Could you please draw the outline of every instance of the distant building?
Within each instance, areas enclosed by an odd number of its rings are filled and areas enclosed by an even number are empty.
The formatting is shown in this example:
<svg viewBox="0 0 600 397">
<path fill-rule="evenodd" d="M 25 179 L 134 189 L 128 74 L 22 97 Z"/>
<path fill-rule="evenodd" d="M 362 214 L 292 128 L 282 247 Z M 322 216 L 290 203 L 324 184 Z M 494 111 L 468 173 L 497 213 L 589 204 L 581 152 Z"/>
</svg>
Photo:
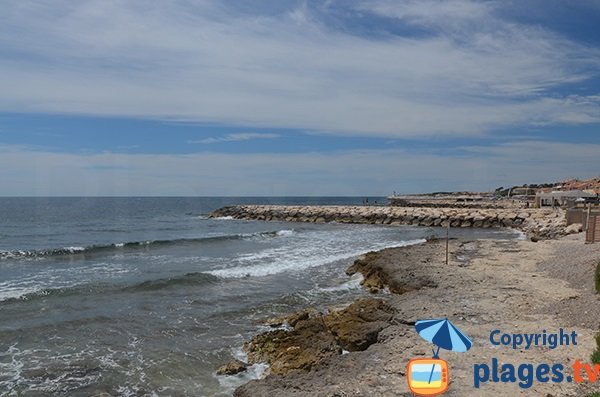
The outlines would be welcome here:
<svg viewBox="0 0 600 397">
<path fill-rule="evenodd" d="M 508 193 L 508 197 L 521 196 L 527 197 L 532 196 L 532 197 L 536 195 L 537 189 L 529 187 L 514 187 L 510 189 Z"/>
<path fill-rule="evenodd" d="M 537 207 L 571 207 L 575 205 L 578 200 L 598 197 L 594 194 L 580 190 L 569 190 L 567 191 L 554 191 L 546 193 L 541 192 L 536 194 L 535 203 Z"/>
</svg>

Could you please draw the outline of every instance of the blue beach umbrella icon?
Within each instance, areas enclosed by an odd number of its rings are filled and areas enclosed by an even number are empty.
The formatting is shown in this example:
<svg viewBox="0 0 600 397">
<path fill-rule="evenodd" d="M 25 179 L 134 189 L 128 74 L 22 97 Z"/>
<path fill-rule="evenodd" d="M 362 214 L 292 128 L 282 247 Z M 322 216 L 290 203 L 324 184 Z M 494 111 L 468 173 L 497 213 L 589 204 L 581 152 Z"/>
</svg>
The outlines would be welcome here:
<svg viewBox="0 0 600 397">
<path fill-rule="evenodd" d="M 439 352 L 440 348 L 447 350 L 458 352 L 465 352 L 470 349 L 472 345 L 472 341 L 446 318 L 434 319 L 420 320 L 416 322 L 415 327 L 418 334 L 424 339 L 437 346 L 437 351 L 433 348 L 433 359 L 439 358 Z M 429 380 L 430 384 L 435 366 L 434 364 Z"/>
</svg>

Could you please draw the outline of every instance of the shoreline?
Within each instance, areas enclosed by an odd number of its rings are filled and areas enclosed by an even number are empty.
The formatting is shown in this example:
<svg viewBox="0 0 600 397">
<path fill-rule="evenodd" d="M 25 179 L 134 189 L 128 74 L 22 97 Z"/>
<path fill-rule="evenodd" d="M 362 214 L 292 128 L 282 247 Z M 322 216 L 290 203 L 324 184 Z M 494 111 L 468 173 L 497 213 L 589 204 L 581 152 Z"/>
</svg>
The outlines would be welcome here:
<svg viewBox="0 0 600 397">
<path fill-rule="evenodd" d="M 362 255 L 348 268 L 348 273 L 359 272 L 363 274 L 362 285 L 373 293 L 372 297 L 351 302 L 343 309 L 335 308 L 324 314 L 307 309 L 281 319 L 277 326 L 286 324 L 287 328 L 260 334 L 244 345 L 251 361 L 276 363 L 275 370 L 262 379 L 253 380 L 237 388 L 234 395 L 238 397 L 265 395 L 301 396 L 362 395 L 385 396 L 410 395 L 405 378 L 406 364 L 410 358 L 430 356 L 429 347 L 414 331 L 414 321 L 424 318 L 448 317 L 475 340 L 475 348 L 464 354 L 445 352 L 442 357 L 448 361 L 454 372 L 448 396 L 462 396 L 473 392 L 473 363 L 489 361 L 491 356 L 509 362 L 564 362 L 579 359 L 587 362 L 594 347 L 594 336 L 600 322 L 600 301 L 593 291 L 591 261 L 600 259 L 600 246 L 584 245 L 581 234 L 556 240 L 547 240 L 536 243 L 522 240 L 451 240 L 449 267 L 444 266 L 444 252 L 436 241 L 406 247 L 390 248 Z M 530 349 L 524 352 L 493 348 L 486 342 L 491 329 L 540 333 L 543 326 L 550 330 L 560 327 L 576 329 L 580 337 L 578 346 L 565 350 Z M 535 389 L 537 394 L 580 396 L 593 391 L 589 386 L 570 383 L 538 384 Z M 528 390 L 520 389 L 516 384 L 488 383 L 478 390 L 479 395 L 528 395 Z M 579 269 L 575 275 L 567 276 L 571 268 Z M 362 345 L 349 342 L 370 339 Z M 263 348 L 267 345 L 272 351 L 265 353 Z"/>
</svg>

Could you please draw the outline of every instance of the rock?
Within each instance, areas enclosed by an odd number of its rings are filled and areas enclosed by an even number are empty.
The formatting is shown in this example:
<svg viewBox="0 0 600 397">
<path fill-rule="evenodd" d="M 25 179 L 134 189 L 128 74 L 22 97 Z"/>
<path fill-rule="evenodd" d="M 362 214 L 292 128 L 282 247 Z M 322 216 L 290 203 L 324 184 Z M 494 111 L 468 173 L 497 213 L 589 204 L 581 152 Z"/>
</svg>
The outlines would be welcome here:
<svg viewBox="0 0 600 397">
<path fill-rule="evenodd" d="M 317 312 L 313 310 L 307 309 L 295 313 L 291 315 L 272 317 L 265 320 L 261 320 L 257 321 L 257 324 L 264 324 L 269 326 L 273 328 L 278 328 L 283 326 L 287 324 L 292 328 L 298 323 L 296 322 L 308 319 L 311 313 L 314 314 Z"/>
<path fill-rule="evenodd" d="M 289 322 L 296 318 L 293 330 L 280 329 L 257 335 L 244 345 L 250 363 L 267 362 L 270 366 L 270 373 L 277 375 L 285 375 L 291 372 L 306 371 L 327 358 L 341 354 L 343 349 L 350 351 L 363 351 L 378 340 L 379 333 L 391 324 L 395 311 L 385 300 L 368 298 L 357 300 L 347 307 L 343 309 L 331 312 L 325 316 L 313 310 L 307 310 L 288 316 Z M 245 370 L 248 365 L 236 360 L 220 368 L 217 374 L 233 374 Z"/>
<path fill-rule="evenodd" d="M 233 360 L 226 364 L 220 367 L 216 370 L 217 375 L 234 375 L 247 370 L 247 364 L 239 360 Z"/>
<path fill-rule="evenodd" d="M 385 301 L 380 299 L 362 299 L 353 303 L 345 309 L 331 313 L 324 317 L 324 321 L 327 327 L 341 345 L 343 349 L 350 351 L 360 351 L 364 350 L 377 341 L 378 336 L 381 331 L 389 325 L 393 317 L 394 311 L 392 307 Z"/>
<path fill-rule="evenodd" d="M 583 231 L 583 225 L 579 223 L 575 223 L 566 227 L 565 232 L 568 234 L 575 234 Z"/>
<path fill-rule="evenodd" d="M 417 275 L 410 271 L 413 265 L 412 261 L 408 261 L 400 263 L 390 263 L 385 257 L 385 250 L 376 252 L 370 252 L 357 258 L 351 266 L 345 271 L 349 276 L 359 272 L 363 275 L 363 280 L 361 284 L 372 293 L 377 293 L 387 287 L 391 293 L 397 294 L 401 294 L 426 287 L 437 287 L 428 271 Z M 414 248 L 409 252 L 414 252 Z"/>
<path fill-rule="evenodd" d="M 385 285 L 382 280 L 378 272 L 373 271 L 365 275 L 361 283 L 361 286 L 367 289 L 371 293 L 375 294 L 385 289 Z"/>
<path fill-rule="evenodd" d="M 429 227 L 434 226 L 446 227 L 448 222 L 453 228 L 460 227 L 467 228 L 471 227 L 496 228 L 504 227 L 515 228 L 529 233 L 534 232 L 544 239 L 555 238 L 571 233 L 576 233 L 574 227 L 567 232 L 565 228 L 564 211 L 531 209 L 517 209 L 517 207 L 492 209 L 482 203 L 482 207 L 464 206 L 459 205 L 455 208 L 437 208 L 433 207 L 417 208 L 346 206 L 279 206 L 259 205 L 223 207 L 210 214 L 211 217 L 230 216 L 237 219 L 247 219 L 271 221 L 308 222 L 325 223 L 323 222 L 352 223 L 389 224 L 395 225 L 404 224 Z M 376 289 L 381 289 L 374 280 L 369 280 L 365 283 Z"/>
<path fill-rule="evenodd" d="M 365 254 L 361 255 L 355 260 L 351 266 L 347 268 L 346 273 L 349 276 L 353 275 L 359 271 L 364 266 L 380 257 L 380 253 L 378 252 L 372 251 Z"/>
<path fill-rule="evenodd" d="M 304 310 L 293 314 L 292 315 L 287 317 L 287 322 L 291 327 L 295 327 L 299 321 L 309 320 L 310 311 L 308 310 Z"/>
<path fill-rule="evenodd" d="M 265 362 L 269 364 L 271 373 L 282 375 L 299 370 L 309 370 L 315 364 L 328 357 L 341 354 L 341 349 L 335 338 L 327 329 L 321 315 L 304 320 L 298 321 L 293 330 L 277 330 L 257 335 L 250 341 L 245 343 L 244 348 L 251 363 Z"/>
</svg>

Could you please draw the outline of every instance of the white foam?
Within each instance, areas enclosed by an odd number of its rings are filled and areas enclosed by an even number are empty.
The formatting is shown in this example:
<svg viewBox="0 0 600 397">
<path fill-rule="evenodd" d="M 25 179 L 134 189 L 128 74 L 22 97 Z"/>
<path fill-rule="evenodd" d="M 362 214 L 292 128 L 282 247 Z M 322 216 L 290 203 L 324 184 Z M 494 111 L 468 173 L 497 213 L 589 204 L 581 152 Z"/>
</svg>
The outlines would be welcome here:
<svg viewBox="0 0 600 397">
<path fill-rule="evenodd" d="M 64 250 L 68 250 L 66 251 L 73 253 L 86 251 L 84 247 L 76 246 L 72 246 L 70 247 L 64 247 Z"/>
<path fill-rule="evenodd" d="M 225 216 L 221 217 L 216 217 L 212 219 L 219 220 L 234 220 L 235 218 L 231 216 Z"/>
<path fill-rule="evenodd" d="M 248 254 L 238 258 L 238 262 L 243 263 L 249 262 L 254 264 L 246 266 L 238 266 L 230 268 L 213 270 L 206 272 L 219 277 L 226 278 L 261 277 L 291 271 L 299 271 L 358 256 L 369 250 L 388 248 L 399 247 L 424 243 L 425 239 L 404 241 L 393 244 L 374 244 L 365 249 L 351 251 L 342 249 L 338 252 L 331 253 L 328 255 L 319 247 L 303 247 L 304 249 L 293 250 L 288 247 L 268 249 L 254 254 Z M 267 262 L 268 258 L 272 261 Z"/>
<path fill-rule="evenodd" d="M 18 278 L 0 282 L 0 301 L 11 299 L 19 299 L 27 296 L 31 294 L 43 294 L 45 290 L 70 288 L 99 280 L 106 280 L 106 278 L 118 278 L 125 274 L 135 271 L 116 264 L 104 263 L 98 263 L 91 266 L 71 267 L 45 270 L 37 273 L 22 276 Z"/>
<path fill-rule="evenodd" d="M 520 230 L 513 229 L 513 230 L 517 236 L 517 240 L 526 240 L 527 238 L 527 234 L 524 232 Z"/>
<path fill-rule="evenodd" d="M 283 229 L 285 230 L 280 230 L 276 232 L 276 235 L 279 236 L 290 236 L 294 234 L 296 232 L 293 229 L 289 230 L 287 230 Z"/>
<path fill-rule="evenodd" d="M 246 371 L 239 373 L 235 375 L 215 375 L 221 387 L 227 392 L 233 393 L 236 388 L 250 381 L 251 380 L 263 378 L 269 367 L 266 363 L 259 363 L 258 364 L 254 364 L 248 367 Z"/>
<path fill-rule="evenodd" d="M 0 386 L 5 390 L 11 390 L 17 382 L 21 379 L 21 372 L 24 366 L 22 356 L 31 351 L 23 352 L 17 348 L 15 343 L 4 352 L 0 352 L 0 373 L 3 375 L 0 378 Z"/>
<path fill-rule="evenodd" d="M 17 299 L 23 297 L 27 295 L 36 293 L 40 292 L 44 288 L 38 287 L 34 287 L 12 286 L 5 286 L 0 284 L 0 301 L 3 301 L 11 299 Z"/>
<path fill-rule="evenodd" d="M 351 277 L 349 281 L 343 282 L 338 285 L 330 287 L 318 288 L 316 292 L 330 292 L 347 291 L 359 289 L 364 278 L 361 273 L 356 273 Z"/>
</svg>

